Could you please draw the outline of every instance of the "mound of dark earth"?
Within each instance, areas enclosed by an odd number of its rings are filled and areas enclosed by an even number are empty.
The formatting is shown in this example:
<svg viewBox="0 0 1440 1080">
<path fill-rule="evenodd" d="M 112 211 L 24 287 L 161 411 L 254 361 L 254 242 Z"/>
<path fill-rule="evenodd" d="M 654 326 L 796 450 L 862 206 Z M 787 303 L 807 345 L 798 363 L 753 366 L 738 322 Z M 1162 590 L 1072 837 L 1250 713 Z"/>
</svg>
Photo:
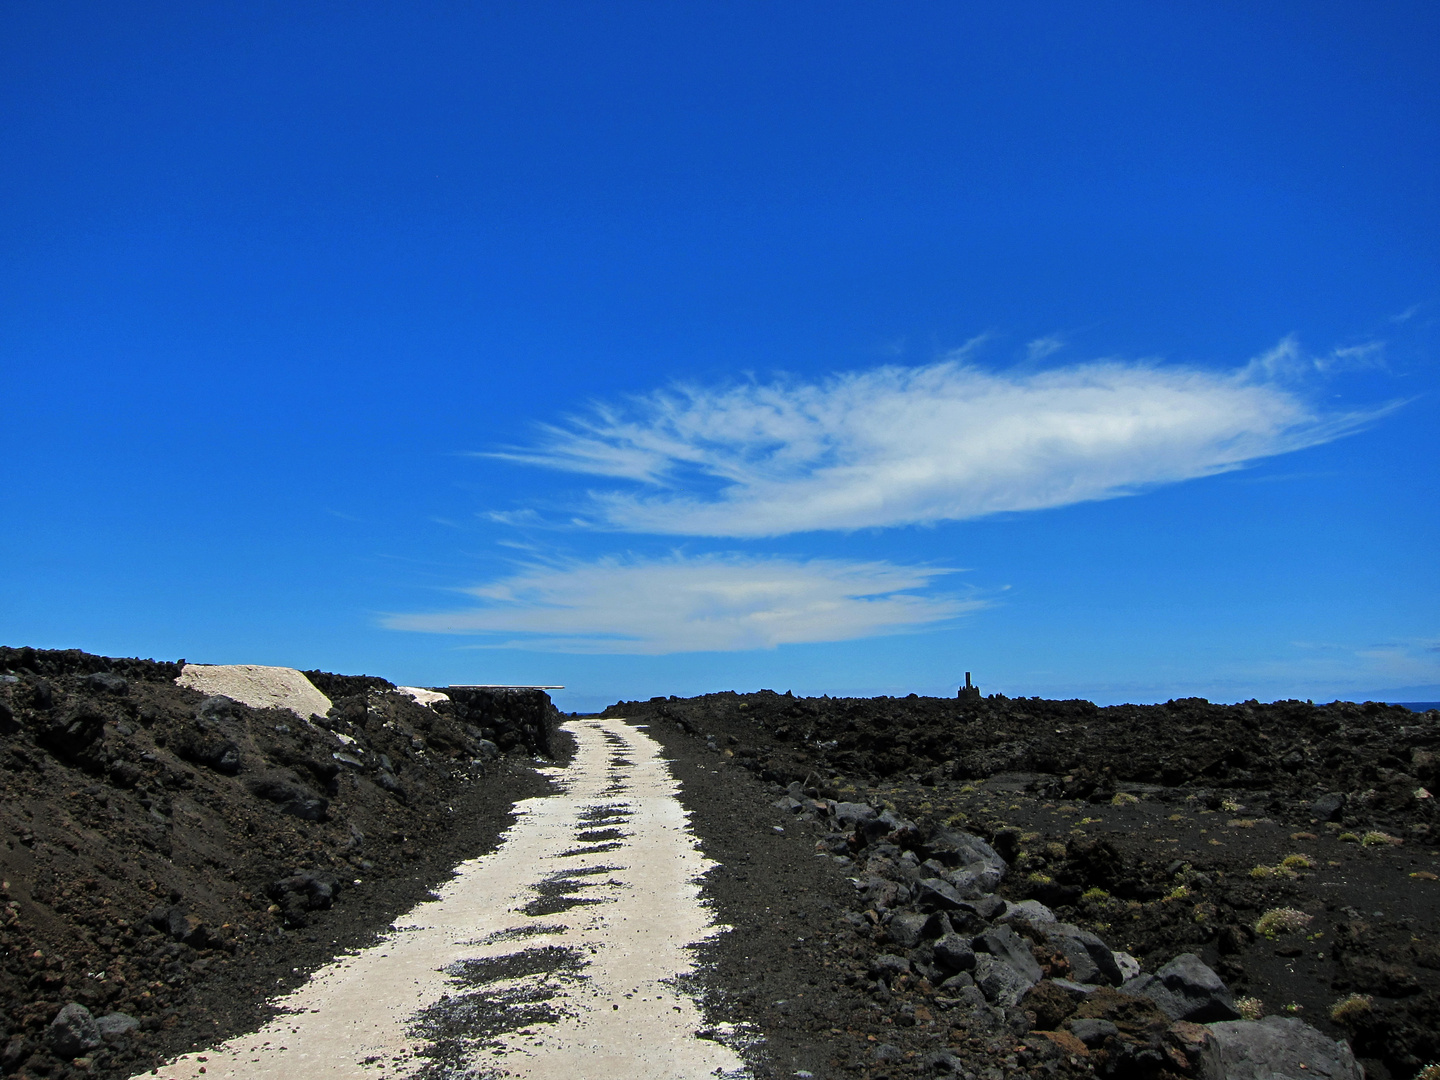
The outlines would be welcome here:
<svg viewBox="0 0 1440 1080">
<path fill-rule="evenodd" d="M 1247 1038 L 1273 1055 L 1284 1041 L 1314 1070 L 1317 1050 L 1347 1039 L 1372 1078 L 1409 1077 L 1440 1058 L 1440 861 L 1434 797 L 1440 716 L 1376 704 L 1284 702 L 1219 706 L 1197 699 L 1101 709 L 1085 701 L 796 698 L 767 692 L 619 703 L 606 712 L 641 723 L 672 755 L 706 852 L 722 864 L 706 884 L 720 920 L 739 929 L 708 947 L 704 977 L 713 1019 L 750 1024 L 763 1039 L 760 1076 L 1032 1076 L 1200 1077 Z M 1188 1016 L 1175 988 L 1191 975 L 1221 988 Z M 998 883 L 983 879 L 963 836 L 985 844 L 1004 864 Z M 1117 952 L 1144 966 L 1138 982 L 1108 965 Z"/>
<path fill-rule="evenodd" d="M 426 709 L 382 679 L 306 673 L 335 706 L 313 723 L 285 710 L 259 710 L 176 686 L 182 664 L 105 658 L 79 652 L 0 648 L 0 977 L 0 1075 L 120 1077 L 149 1068 L 165 1057 L 258 1026 L 266 1000 L 336 953 L 365 944 L 446 877 L 455 864 L 493 848 L 515 800 L 547 791 L 530 759 L 551 754 L 557 713 L 543 692 L 456 691 L 453 701 Z"/>
</svg>

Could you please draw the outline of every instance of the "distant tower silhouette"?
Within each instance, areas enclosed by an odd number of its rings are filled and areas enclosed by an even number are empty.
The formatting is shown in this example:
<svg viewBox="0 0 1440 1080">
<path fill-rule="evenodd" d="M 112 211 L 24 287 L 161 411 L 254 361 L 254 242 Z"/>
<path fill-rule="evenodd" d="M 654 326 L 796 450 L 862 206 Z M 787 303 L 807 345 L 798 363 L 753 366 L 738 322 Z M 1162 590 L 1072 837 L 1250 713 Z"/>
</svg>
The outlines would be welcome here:
<svg viewBox="0 0 1440 1080">
<path fill-rule="evenodd" d="M 957 697 L 962 700 L 969 700 L 978 701 L 982 698 L 978 686 L 972 685 L 971 678 L 971 672 L 967 671 L 965 674 L 965 685 L 959 689 Z"/>
</svg>

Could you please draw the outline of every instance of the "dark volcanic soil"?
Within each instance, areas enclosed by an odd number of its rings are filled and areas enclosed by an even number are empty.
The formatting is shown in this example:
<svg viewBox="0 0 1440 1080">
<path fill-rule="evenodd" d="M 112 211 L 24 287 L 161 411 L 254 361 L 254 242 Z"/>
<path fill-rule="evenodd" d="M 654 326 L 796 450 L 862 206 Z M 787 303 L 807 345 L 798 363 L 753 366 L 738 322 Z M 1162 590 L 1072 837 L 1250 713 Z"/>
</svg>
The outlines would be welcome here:
<svg viewBox="0 0 1440 1080">
<path fill-rule="evenodd" d="M 1132 1001 L 1087 1006 L 1119 1024 L 1121 1042 L 1099 1050 L 1036 1032 L 1062 1024 L 1076 1004 L 1040 988 L 1002 1016 L 979 1017 L 942 991 L 930 933 L 913 942 L 919 867 L 948 828 L 968 830 L 992 842 L 1011 864 L 999 893 L 1012 901 L 1035 899 L 1154 970 L 1181 953 L 1197 953 L 1253 1011 L 1302 1018 L 1333 1038 L 1349 1038 L 1373 1078 L 1408 1077 L 1440 1055 L 1440 858 L 1433 787 L 1440 715 L 1370 704 L 1288 702 L 1218 706 L 1199 700 L 1102 709 L 1078 700 L 801 699 L 763 692 L 616 704 L 606 712 L 639 722 L 673 754 L 705 851 L 723 864 L 706 883 L 721 920 L 739 929 L 708 947 L 705 977 L 713 1019 L 751 1024 L 763 1038 L 758 1075 L 919 1076 L 952 1069 L 977 1074 L 1185 1076 L 1176 1059 L 1158 1064 L 1140 1052 L 1149 1018 Z M 903 818 L 903 828 L 866 831 L 836 826 L 835 802 L 865 802 Z M 1068 973 L 1027 922 L 1012 923 L 1055 979 Z M 1256 932 L 1267 912 L 1288 908 L 1310 918 L 1295 931 Z M 1361 996 L 1333 1023 L 1330 1010 L 1352 994 Z M 884 956 L 903 957 L 909 972 L 898 976 Z"/>
<path fill-rule="evenodd" d="M 1000 909 L 939 903 L 927 886 L 965 832 L 986 840 L 1008 863 L 998 894 L 1012 904 L 1033 900 L 1152 970 L 1191 952 L 1223 977 L 1247 1011 L 1302 1018 L 1332 1038 L 1349 1038 L 1374 1078 L 1409 1077 L 1440 1056 L 1440 846 L 1434 798 L 1440 717 L 1372 704 L 1214 706 L 1200 700 L 1100 709 L 1083 700 L 803 699 L 764 693 L 621 703 L 607 711 L 642 725 L 667 748 L 704 850 L 720 863 L 704 885 L 721 921 L 735 928 L 705 946 L 697 978 L 716 1037 L 743 1045 L 758 1077 L 1093 1076 L 1148 1080 L 1194 1076 L 1183 1033 L 1146 1000 L 1107 989 L 1082 999 L 1060 981 L 1078 973 L 1041 924 Z M 425 710 L 381 679 L 307 673 L 336 705 L 320 723 L 209 699 L 173 684 L 180 665 L 0 648 L 0 1076 L 121 1076 L 259 1025 L 268 999 L 338 952 L 365 944 L 463 861 L 493 847 L 514 801 L 546 790 L 530 759 L 567 752 L 546 697 L 459 692 L 451 705 Z M 1014 1005 L 993 1007 L 955 975 L 953 943 L 995 932 L 1026 951 L 1046 977 Z M 69 1001 L 141 1022 L 75 1063 L 54 1058 L 45 1028 Z M 1082 1043 L 1070 1029 L 1081 1015 L 1115 1030 Z"/>
<path fill-rule="evenodd" d="M 0 1075 L 120 1077 L 145 1069 L 167 1056 L 253 1028 L 266 1019 L 265 998 L 291 987 L 332 955 L 365 944 L 446 877 L 456 863 L 488 851 L 511 821 L 511 803 L 549 789 L 532 767 L 531 755 L 549 753 L 556 715 L 546 695 L 461 692 L 453 704 L 424 709 L 384 680 L 308 673 L 336 707 L 317 725 L 284 710 L 256 710 L 174 685 L 181 665 L 22 649 L 0 649 L 0 1011 Z M 70 1067 L 48 1052 L 45 1027 L 68 1002 L 84 1003 L 96 1016 L 124 1012 L 141 1025 Z"/>
</svg>

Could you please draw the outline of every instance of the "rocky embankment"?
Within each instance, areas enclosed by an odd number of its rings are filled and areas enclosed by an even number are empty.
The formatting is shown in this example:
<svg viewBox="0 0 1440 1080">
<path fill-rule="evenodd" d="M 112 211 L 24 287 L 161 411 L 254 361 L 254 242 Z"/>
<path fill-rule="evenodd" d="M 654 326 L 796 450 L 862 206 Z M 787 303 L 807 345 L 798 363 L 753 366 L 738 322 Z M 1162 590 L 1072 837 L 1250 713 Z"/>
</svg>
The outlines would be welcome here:
<svg viewBox="0 0 1440 1080">
<path fill-rule="evenodd" d="M 336 952 L 361 945 L 421 899 L 461 861 L 487 851 L 507 825 L 513 800 L 548 790 L 531 765 L 532 756 L 551 754 L 557 715 L 545 694 L 468 690 L 427 708 L 383 679 L 306 673 L 333 704 L 326 716 L 301 717 L 285 709 L 258 709 L 175 685 L 183 664 L 106 658 L 82 653 L 0 648 L 0 1076 L 127 1076 L 177 1052 L 257 1026 L 267 1015 L 264 1002 Z"/>
<path fill-rule="evenodd" d="M 727 819 L 727 790 L 768 808 L 777 840 L 752 832 L 746 878 L 788 879 L 793 888 L 755 898 L 718 874 L 709 891 L 723 918 L 753 934 L 718 945 L 712 957 L 716 1016 L 751 1020 L 768 1043 L 790 1056 L 767 1067 L 851 1076 L 970 1075 L 1248 1076 L 1240 1059 L 1291 1064 L 1289 1075 L 1356 1075 L 1351 1047 L 1373 1077 L 1412 1076 L 1440 1057 L 1440 936 L 1432 785 L 1440 717 L 1372 704 L 1215 706 L 1200 700 L 1102 710 L 1086 702 L 800 699 L 766 693 L 619 703 L 611 711 L 647 725 L 678 757 L 691 759 L 697 831 Z M 766 933 L 806 972 L 802 979 L 755 962 Z"/>
</svg>

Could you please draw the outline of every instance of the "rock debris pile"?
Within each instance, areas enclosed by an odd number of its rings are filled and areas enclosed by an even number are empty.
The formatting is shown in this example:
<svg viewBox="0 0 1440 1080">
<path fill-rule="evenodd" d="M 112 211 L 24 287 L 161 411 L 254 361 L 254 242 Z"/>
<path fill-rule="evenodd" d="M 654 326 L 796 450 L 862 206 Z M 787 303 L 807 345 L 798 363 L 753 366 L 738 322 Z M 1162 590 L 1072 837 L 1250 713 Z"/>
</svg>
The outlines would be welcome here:
<svg viewBox="0 0 1440 1080">
<path fill-rule="evenodd" d="M 741 870 L 710 885 L 723 919 L 762 936 L 767 918 L 784 926 L 793 963 L 803 962 L 809 978 L 751 970 L 745 937 L 715 949 L 716 985 L 728 990 L 734 1016 L 754 1011 L 770 1045 L 801 1069 L 838 1076 L 1012 1075 L 1249 1076 L 1246 1063 L 1304 1060 L 1335 1075 L 1352 1075 L 1352 1051 L 1373 1077 L 1412 1077 L 1440 1057 L 1440 872 L 1434 788 L 1440 717 L 1374 703 L 1250 702 L 1228 707 L 1194 699 L 1101 709 L 1088 702 L 1027 699 L 806 699 L 763 691 L 618 703 L 611 711 L 649 725 L 676 755 L 694 757 L 692 790 L 700 835 L 740 826 L 725 805 L 727 790 L 768 805 L 779 843 L 750 832 L 755 858 L 714 842 L 715 857 Z M 762 875 L 805 883 L 762 907 L 744 888 Z"/>
<path fill-rule="evenodd" d="M 1114 950 L 1100 936 L 1064 921 L 1037 899 L 1008 901 L 997 894 L 1009 865 L 992 846 L 976 835 L 942 826 L 925 830 L 891 810 L 877 811 L 868 804 L 805 798 L 797 782 L 775 807 L 819 821 L 830 828 L 817 846 L 852 862 L 862 872 L 852 880 L 867 910 L 846 916 L 856 927 L 876 926 L 891 950 L 873 955 L 866 973 L 879 997 L 910 985 L 941 1010 L 964 1009 L 969 1027 L 1027 1035 L 1035 1065 L 1074 1063 L 1078 1053 L 1105 1075 L 1123 1078 L 1175 1074 L 1222 1080 L 1233 1073 L 1223 1062 L 1263 1053 L 1262 1061 L 1313 1060 L 1317 1051 L 1334 1067 L 1321 1075 L 1358 1080 L 1362 1075 L 1347 1044 L 1330 1039 L 1296 1019 L 1244 1021 L 1225 982 L 1196 955 L 1184 952 L 1149 974 L 1126 952 Z M 939 1072 L 965 1072 L 965 1063 L 952 1052 L 930 1053 L 922 1063 Z M 881 1043 L 874 1052 L 879 1060 L 896 1049 Z"/>
<path fill-rule="evenodd" d="M 266 1017 L 265 1000 L 344 947 L 358 946 L 419 900 L 461 860 L 481 854 L 507 824 L 513 800 L 549 790 L 531 766 L 532 756 L 549 754 L 558 716 L 544 693 L 471 691 L 426 707 L 381 679 L 309 673 L 311 682 L 334 703 L 325 716 L 256 708 L 175 684 L 185 664 L 99 657 L 79 652 L 0 647 L 0 1076 L 126 1076 L 180 1050 L 254 1026 Z"/>
</svg>

